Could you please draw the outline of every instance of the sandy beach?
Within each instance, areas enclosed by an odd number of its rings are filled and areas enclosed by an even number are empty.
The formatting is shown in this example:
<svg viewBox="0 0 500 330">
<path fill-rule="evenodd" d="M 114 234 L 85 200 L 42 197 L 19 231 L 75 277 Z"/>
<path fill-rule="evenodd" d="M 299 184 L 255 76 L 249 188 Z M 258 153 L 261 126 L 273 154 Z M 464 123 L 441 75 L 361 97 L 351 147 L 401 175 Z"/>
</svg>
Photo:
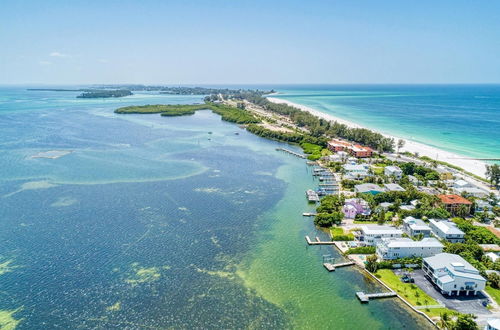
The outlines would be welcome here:
<svg viewBox="0 0 500 330">
<path fill-rule="evenodd" d="M 427 156 L 433 159 L 446 162 L 460 167 L 467 171 L 484 178 L 486 169 L 486 163 L 478 160 L 462 159 L 456 159 L 459 158 L 463 158 L 464 156 L 456 154 L 446 151 L 401 137 L 380 133 L 385 136 L 393 138 L 397 141 L 399 139 L 405 140 L 405 146 L 400 151 L 407 151 L 413 153 L 417 152 L 421 156 Z M 267 97 L 268 100 L 275 103 L 284 103 L 298 108 L 304 111 L 307 111 L 319 117 L 332 121 L 336 121 L 338 122 L 354 128 L 367 128 L 376 131 L 376 130 L 368 127 L 364 127 L 360 125 L 319 111 L 312 108 L 289 101 L 273 97 Z"/>
</svg>

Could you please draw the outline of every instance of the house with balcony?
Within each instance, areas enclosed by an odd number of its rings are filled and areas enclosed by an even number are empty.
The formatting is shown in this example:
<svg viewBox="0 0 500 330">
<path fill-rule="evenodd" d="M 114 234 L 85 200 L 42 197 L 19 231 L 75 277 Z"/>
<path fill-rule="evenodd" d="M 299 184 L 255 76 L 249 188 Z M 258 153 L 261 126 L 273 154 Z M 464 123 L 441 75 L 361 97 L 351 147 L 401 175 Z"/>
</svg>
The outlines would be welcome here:
<svg viewBox="0 0 500 330">
<path fill-rule="evenodd" d="M 478 273 L 480 272 L 459 255 L 445 253 L 441 253 L 434 256 L 423 258 L 422 268 L 427 279 L 437 287 L 442 294 L 451 296 L 466 295 L 475 295 L 484 289 L 487 281 Z"/>
<path fill-rule="evenodd" d="M 343 166 L 343 168 L 345 173 L 344 175 L 344 179 L 355 180 L 361 180 L 371 175 L 369 172 L 369 166 L 365 164 L 347 164 Z"/>
<path fill-rule="evenodd" d="M 443 246 L 436 238 L 425 238 L 420 241 L 415 241 L 409 238 L 398 238 L 394 239 L 388 238 L 382 238 L 377 244 L 376 253 L 381 259 L 388 260 L 411 257 L 421 257 L 423 258 L 433 256 L 442 252 Z"/>
<path fill-rule="evenodd" d="M 431 229 L 423 220 L 414 218 L 410 216 L 403 219 L 403 231 L 409 235 L 409 236 L 413 236 L 422 235 L 425 237 L 429 237 L 431 234 Z"/>
<path fill-rule="evenodd" d="M 403 233 L 402 230 L 389 226 L 369 225 L 365 225 L 360 227 L 360 234 L 357 239 L 364 245 L 375 246 L 381 239 L 386 238 L 401 238 Z"/>
<path fill-rule="evenodd" d="M 385 175 L 390 177 L 394 177 L 397 179 L 401 179 L 401 178 L 403 174 L 402 170 L 397 166 L 386 166 L 384 169 L 384 173 Z"/>
<path fill-rule="evenodd" d="M 444 220 L 429 219 L 429 226 L 431 229 L 433 234 L 441 239 L 444 239 L 452 243 L 462 243 L 464 240 L 465 233 L 458 228 L 454 222 L 443 219 Z"/>
<path fill-rule="evenodd" d="M 350 199 L 346 199 L 342 210 L 346 218 L 350 219 L 354 219 L 358 214 L 360 215 L 367 216 L 371 214 L 371 210 L 367 202 L 364 200 L 360 198 L 354 198 Z"/>
<path fill-rule="evenodd" d="M 450 194 L 452 195 L 438 195 L 438 199 L 439 198 L 441 203 L 445 208 L 447 211 L 455 215 L 456 215 L 460 208 L 464 207 L 467 215 L 468 214 L 469 214 L 471 209 L 472 203 L 472 202 L 461 196 L 454 194 Z"/>
</svg>

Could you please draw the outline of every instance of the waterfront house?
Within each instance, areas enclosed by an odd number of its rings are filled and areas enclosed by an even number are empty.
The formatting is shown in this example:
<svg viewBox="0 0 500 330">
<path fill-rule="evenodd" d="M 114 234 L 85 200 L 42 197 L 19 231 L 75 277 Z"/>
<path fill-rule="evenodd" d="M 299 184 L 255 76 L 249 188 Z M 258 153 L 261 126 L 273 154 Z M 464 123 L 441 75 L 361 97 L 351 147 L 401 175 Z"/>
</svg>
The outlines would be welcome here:
<svg viewBox="0 0 500 330">
<path fill-rule="evenodd" d="M 348 153 L 343 151 L 340 151 L 332 155 L 326 156 L 326 157 L 328 161 L 345 163 L 348 159 L 349 158 L 349 154 Z"/>
<path fill-rule="evenodd" d="M 363 179 L 370 175 L 369 170 L 369 166 L 366 164 L 347 164 L 342 166 L 345 172 L 344 177 L 346 179 L 354 180 L 358 180 Z"/>
<path fill-rule="evenodd" d="M 401 230 L 394 227 L 389 226 L 369 225 L 364 225 L 359 228 L 361 233 L 358 238 L 361 242 L 365 244 L 365 245 L 374 246 L 383 238 L 401 238 L 403 233 Z"/>
<path fill-rule="evenodd" d="M 367 202 L 364 200 L 360 198 L 353 198 L 351 199 L 346 199 L 343 208 L 343 212 L 346 218 L 350 219 L 354 219 L 358 214 L 365 216 L 371 215 L 371 211 L 369 206 Z"/>
<path fill-rule="evenodd" d="M 461 205 L 465 206 L 466 210 L 466 214 L 469 214 L 470 212 L 471 207 L 472 203 L 468 200 L 465 198 L 458 195 L 452 194 L 450 195 L 438 195 L 438 197 L 444 206 L 447 211 L 455 215 L 456 215 L 458 210 L 463 206 Z"/>
<path fill-rule="evenodd" d="M 352 155 L 358 158 L 367 158 L 372 156 L 373 152 L 373 151 L 371 148 L 357 144 L 355 145 L 353 145 L 349 150 Z"/>
<path fill-rule="evenodd" d="M 351 143 L 337 139 L 333 139 L 327 142 L 327 147 L 330 151 L 335 152 L 343 151 L 348 150 L 349 147 L 350 149 Z"/>
<path fill-rule="evenodd" d="M 401 179 L 401 178 L 403 174 L 402 170 L 397 166 L 386 166 L 384 169 L 384 174 L 387 176 L 395 177 L 397 179 Z"/>
<path fill-rule="evenodd" d="M 388 192 L 396 191 L 400 192 L 404 192 L 406 190 L 398 184 L 392 183 L 387 183 L 389 184 L 384 184 L 385 190 Z"/>
<path fill-rule="evenodd" d="M 450 295 L 450 296 L 463 294 L 467 295 L 471 294 L 474 295 L 485 288 L 486 280 L 478 273 L 480 272 L 459 255 L 445 253 L 441 253 L 434 256 L 424 258 L 422 268 L 427 279 L 431 281 L 439 290 L 443 294 Z"/>
<path fill-rule="evenodd" d="M 421 257 L 423 258 L 433 256 L 442 252 L 443 246 L 436 238 L 424 238 L 420 241 L 414 241 L 409 238 L 399 238 L 393 239 L 383 238 L 377 244 L 376 253 L 381 259 L 388 260 L 411 257 Z"/>
<path fill-rule="evenodd" d="M 327 147 L 330 151 L 335 152 L 344 151 L 348 152 L 353 156 L 359 158 L 363 158 L 372 157 L 373 151 L 371 148 L 357 144 L 353 144 L 346 141 L 341 140 L 337 139 L 333 139 L 327 142 Z"/>
<path fill-rule="evenodd" d="M 449 221 L 445 219 L 441 220 L 429 219 L 429 225 L 434 235 L 442 239 L 444 239 L 452 243 L 460 243 L 464 241 L 464 232 L 459 229 L 454 222 Z"/>
<path fill-rule="evenodd" d="M 384 192 L 386 190 L 378 185 L 370 183 L 364 183 L 366 184 L 362 184 L 356 185 L 354 186 L 355 192 L 360 193 L 369 193 L 373 195 Z"/>
<path fill-rule="evenodd" d="M 431 234 L 431 229 L 423 220 L 414 218 L 410 216 L 403 219 L 403 229 L 409 236 L 413 236 L 422 235 L 425 237 L 429 237 Z"/>
<path fill-rule="evenodd" d="M 361 198 L 351 198 L 345 200 L 344 207 L 342 208 L 342 212 L 344 212 L 345 217 L 349 219 L 353 219 L 359 214 L 367 216 L 371 213 L 370 207 L 368 204 L 368 202 Z"/>
</svg>

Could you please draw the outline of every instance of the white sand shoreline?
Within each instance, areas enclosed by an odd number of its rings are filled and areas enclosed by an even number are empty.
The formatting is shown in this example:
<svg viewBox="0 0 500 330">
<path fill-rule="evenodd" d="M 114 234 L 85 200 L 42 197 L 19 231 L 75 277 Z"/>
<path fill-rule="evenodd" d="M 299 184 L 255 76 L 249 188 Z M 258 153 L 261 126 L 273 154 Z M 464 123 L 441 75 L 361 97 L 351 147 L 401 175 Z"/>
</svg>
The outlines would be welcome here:
<svg viewBox="0 0 500 330">
<path fill-rule="evenodd" d="M 405 140 L 405 146 L 400 150 L 413 153 L 417 152 L 421 156 L 425 156 L 452 164 L 460 167 L 467 171 L 484 178 L 486 169 L 486 163 L 482 161 L 467 159 L 457 159 L 467 157 L 467 156 L 460 155 L 418 142 L 403 137 L 399 137 L 379 132 L 385 136 L 394 138 L 396 142 L 399 138 Z M 275 103 L 284 103 L 298 108 L 304 111 L 307 111 L 321 118 L 332 121 L 336 121 L 338 122 L 354 128 L 366 128 L 378 132 L 376 129 L 361 126 L 361 125 L 322 112 L 309 107 L 286 100 L 274 97 L 267 97 L 268 100 Z"/>
</svg>

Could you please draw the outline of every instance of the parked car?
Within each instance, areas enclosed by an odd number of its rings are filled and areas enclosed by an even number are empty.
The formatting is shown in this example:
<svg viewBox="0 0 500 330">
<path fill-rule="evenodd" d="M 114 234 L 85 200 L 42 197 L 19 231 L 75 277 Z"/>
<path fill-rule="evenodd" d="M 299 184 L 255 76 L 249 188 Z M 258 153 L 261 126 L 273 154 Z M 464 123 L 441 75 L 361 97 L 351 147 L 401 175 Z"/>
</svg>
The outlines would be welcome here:
<svg viewBox="0 0 500 330">
<path fill-rule="evenodd" d="M 414 283 L 414 279 L 408 274 L 404 274 L 401 278 L 401 280 L 405 283 Z"/>
</svg>

